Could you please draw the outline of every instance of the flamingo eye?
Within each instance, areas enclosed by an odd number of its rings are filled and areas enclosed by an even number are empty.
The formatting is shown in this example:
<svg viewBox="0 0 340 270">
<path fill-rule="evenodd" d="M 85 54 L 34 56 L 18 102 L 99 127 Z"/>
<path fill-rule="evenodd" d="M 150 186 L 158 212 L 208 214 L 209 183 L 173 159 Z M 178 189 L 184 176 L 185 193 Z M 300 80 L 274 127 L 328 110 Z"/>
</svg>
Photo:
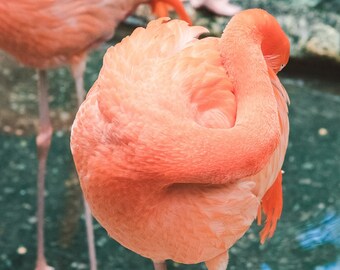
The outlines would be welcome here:
<svg viewBox="0 0 340 270">
<path fill-rule="evenodd" d="M 279 71 L 280 71 L 286 66 L 284 64 L 281 64 Z"/>
</svg>

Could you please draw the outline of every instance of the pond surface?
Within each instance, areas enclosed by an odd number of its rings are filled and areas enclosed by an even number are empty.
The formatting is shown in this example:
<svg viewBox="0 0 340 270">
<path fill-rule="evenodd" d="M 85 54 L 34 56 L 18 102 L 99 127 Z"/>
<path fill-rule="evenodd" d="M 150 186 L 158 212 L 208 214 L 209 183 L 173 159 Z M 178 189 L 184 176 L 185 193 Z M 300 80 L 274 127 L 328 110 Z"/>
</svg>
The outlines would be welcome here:
<svg viewBox="0 0 340 270">
<path fill-rule="evenodd" d="M 294 270 L 331 270 L 340 269 L 340 98 L 339 82 L 332 82 L 313 79 L 291 78 L 281 79 L 291 98 L 290 114 L 291 128 L 290 142 L 284 166 L 284 210 L 274 237 L 263 245 L 259 245 L 258 228 L 255 222 L 249 231 L 230 251 L 229 269 Z M 29 270 L 34 269 L 36 248 L 36 220 L 35 216 L 37 163 L 35 141 L 35 128 L 37 121 L 36 86 L 34 71 L 20 67 L 3 54 L 0 54 L 1 67 L 0 72 L 0 200 L 0 269 L 14 269 Z M 51 150 L 49 156 L 46 189 L 46 254 L 48 262 L 57 269 L 88 269 L 88 261 L 81 196 L 69 148 L 69 131 L 76 109 L 76 100 L 73 83 L 67 69 L 59 69 L 49 73 L 51 113 L 55 130 Z M 151 262 L 124 248 L 108 237 L 104 229 L 96 223 L 95 232 L 99 269 L 129 270 L 134 269 L 152 269 Z M 86 85 L 88 90 L 98 74 L 104 49 L 92 54 L 86 73 Z M 206 269 L 202 264 L 186 266 L 168 262 L 169 269 Z"/>
</svg>

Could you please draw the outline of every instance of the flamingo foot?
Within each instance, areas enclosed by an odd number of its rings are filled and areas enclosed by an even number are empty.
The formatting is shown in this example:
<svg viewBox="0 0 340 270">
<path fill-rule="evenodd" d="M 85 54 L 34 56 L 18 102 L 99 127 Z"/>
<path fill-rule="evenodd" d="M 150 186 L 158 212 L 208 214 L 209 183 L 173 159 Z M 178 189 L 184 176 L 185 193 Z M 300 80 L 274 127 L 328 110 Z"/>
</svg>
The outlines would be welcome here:
<svg viewBox="0 0 340 270">
<path fill-rule="evenodd" d="M 214 258 L 210 259 L 210 260 L 205 262 L 206 266 L 207 266 L 208 270 L 223 270 L 227 269 L 229 258 L 228 252 L 224 252 L 226 253 L 223 253 Z"/>
</svg>

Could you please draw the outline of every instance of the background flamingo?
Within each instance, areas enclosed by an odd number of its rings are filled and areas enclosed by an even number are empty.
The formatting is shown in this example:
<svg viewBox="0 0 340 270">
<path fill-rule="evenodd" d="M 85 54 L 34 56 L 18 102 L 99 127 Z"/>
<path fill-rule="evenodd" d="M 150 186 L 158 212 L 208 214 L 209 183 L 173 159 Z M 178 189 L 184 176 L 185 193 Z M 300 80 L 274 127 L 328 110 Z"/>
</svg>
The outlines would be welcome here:
<svg viewBox="0 0 340 270">
<path fill-rule="evenodd" d="M 233 4 L 230 4 L 228 0 L 190 0 L 190 4 L 191 4 L 193 8 L 199 8 L 204 7 L 211 11 L 212 12 L 218 15 L 225 16 L 232 16 L 241 11 L 241 7 Z M 160 17 L 163 16 L 167 16 L 168 12 L 168 5 L 164 3 L 159 2 L 156 4 L 156 8 L 154 8 L 155 13 Z M 181 1 L 186 2 L 186 0 Z"/>
<path fill-rule="evenodd" d="M 247 231 L 257 214 L 261 217 L 261 206 L 268 219 L 261 235 L 261 243 L 273 234 L 282 209 L 281 171 L 288 140 L 287 94 L 275 74 L 287 64 L 289 53 L 289 41 L 274 18 L 264 10 L 255 9 L 242 12 L 232 18 L 221 38 L 195 39 L 207 30 L 201 27 L 189 27 L 185 22 L 162 19 L 151 22 L 146 29 L 139 28 L 129 37 L 107 51 L 102 69 L 97 80 L 80 108 L 72 128 L 71 147 L 81 183 L 82 189 L 94 215 L 111 236 L 126 247 L 154 261 L 155 269 L 166 269 L 164 261 L 170 259 L 183 263 L 194 263 L 205 261 L 209 270 L 221 270 L 226 268 L 228 261 L 228 249 Z"/>
<path fill-rule="evenodd" d="M 282 209 L 281 168 L 287 146 L 288 137 L 287 94 L 275 75 L 287 63 L 289 55 L 289 41 L 274 18 L 265 11 L 256 9 L 241 12 L 230 21 L 221 39 L 209 38 L 198 41 L 195 37 L 207 31 L 201 27 L 188 27 L 185 22 L 160 19 L 149 24 L 146 29 L 139 28 L 128 38 L 108 50 L 99 76 L 78 113 L 72 129 L 71 146 L 84 194 L 95 216 L 112 237 L 128 248 L 154 261 L 156 269 L 165 269 L 164 260 L 169 259 L 184 263 L 194 263 L 205 261 L 209 270 L 225 269 L 228 262 L 228 249 L 246 232 L 262 206 L 267 216 L 267 222 L 261 236 L 261 242 L 273 234 Z M 148 43 L 143 40 L 154 40 Z"/>
<path fill-rule="evenodd" d="M 241 7 L 237 5 L 231 4 L 230 5 L 229 0 L 190 0 L 191 5 L 195 8 L 199 8 L 204 7 L 213 12 L 216 14 L 224 16 L 232 16 L 241 11 Z"/>
<path fill-rule="evenodd" d="M 38 149 L 39 168 L 38 173 L 38 199 L 37 203 L 38 209 L 37 213 L 38 221 L 38 245 L 36 269 L 52 269 L 46 263 L 44 252 L 44 233 L 43 229 L 44 209 L 44 200 L 43 196 L 45 181 L 46 161 L 51 141 L 52 131 L 49 115 L 46 69 L 57 67 L 70 64 L 76 87 L 78 102 L 79 106 L 83 100 L 84 95 L 83 76 L 88 52 L 113 36 L 116 26 L 130 14 L 139 4 L 146 3 L 153 5 L 159 0 L 115 0 L 110 1 L 96 0 L 56 1 L 42 0 L 38 1 L 32 0 L 19 0 L 17 1 L 4 1 L 0 3 L 0 48 L 8 52 L 25 65 L 38 69 L 39 115 L 39 132 L 36 140 Z M 95 251 L 91 217 L 89 209 L 85 202 L 87 232 L 91 265 L 91 269 L 96 269 Z M 183 19 L 190 21 L 181 4 L 176 0 L 160 0 L 174 7 Z"/>
</svg>

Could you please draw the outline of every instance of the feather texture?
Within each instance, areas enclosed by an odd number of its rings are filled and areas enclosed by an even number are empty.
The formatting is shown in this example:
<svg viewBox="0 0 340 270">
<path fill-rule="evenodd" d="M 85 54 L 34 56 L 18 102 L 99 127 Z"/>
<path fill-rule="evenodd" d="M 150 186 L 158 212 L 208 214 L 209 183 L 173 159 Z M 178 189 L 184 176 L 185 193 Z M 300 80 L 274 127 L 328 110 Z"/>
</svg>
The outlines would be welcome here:
<svg viewBox="0 0 340 270">
<path fill-rule="evenodd" d="M 163 18 L 149 23 L 146 29 L 140 28 L 113 48 L 109 48 L 104 58 L 103 67 L 97 80 L 80 109 L 72 128 L 71 146 L 84 193 L 96 217 L 112 237 L 128 248 L 156 261 L 170 259 L 185 263 L 207 262 L 209 270 L 218 270 L 227 265 L 227 251 L 247 230 L 255 218 L 262 199 L 273 184 L 281 169 L 288 140 L 287 96 L 284 88 L 270 83 L 277 80 L 261 53 L 263 67 L 257 68 L 258 63 L 254 60 L 250 61 L 255 75 L 246 67 L 236 68 L 247 60 L 242 58 L 239 63 L 229 63 L 239 52 L 226 52 L 223 43 L 234 35 L 197 40 L 197 36 L 207 30 L 200 27 L 190 27 L 185 22 Z M 244 19 L 253 16 L 256 25 L 261 23 L 268 13 L 258 10 L 246 12 L 237 18 L 244 29 L 253 26 L 254 22 Z M 251 80 L 255 77 L 259 85 L 239 82 L 237 76 Z M 243 45 L 246 54 L 254 39 L 246 37 Z M 265 212 L 269 213 L 273 207 L 270 201 L 265 201 Z M 261 137 L 257 144 L 251 143 L 256 136 Z M 268 213 L 268 219 L 272 225 L 276 222 Z M 262 51 L 257 45 L 253 52 Z M 255 118 L 259 115 L 265 115 L 264 119 Z M 281 31 L 281 38 L 286 38 Z"/>
</svg>

